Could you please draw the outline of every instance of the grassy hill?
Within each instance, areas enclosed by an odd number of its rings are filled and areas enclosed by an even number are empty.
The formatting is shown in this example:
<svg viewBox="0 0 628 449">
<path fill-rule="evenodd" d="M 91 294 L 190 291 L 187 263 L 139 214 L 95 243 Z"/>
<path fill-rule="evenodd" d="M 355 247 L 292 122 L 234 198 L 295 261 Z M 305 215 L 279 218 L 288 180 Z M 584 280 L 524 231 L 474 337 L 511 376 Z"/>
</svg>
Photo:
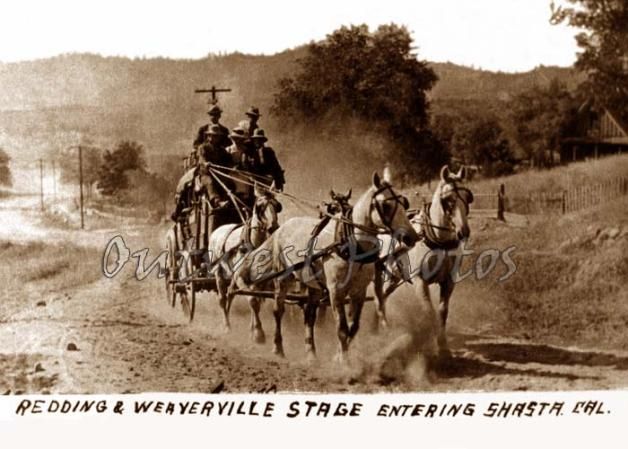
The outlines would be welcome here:
<svg viewBox="0 0 628 449">
<path fill-rule="evenodd" d="M 206 96 L 194 94 L 194 88 L 214 86 L 233 88 L 233 92 L 220 97 L 225 110 L 223 120 L 229 125 L 240 119 L 244 110 L 251 104 L 258 105 L 265 114 L 271 105 L 277 80 L 295 70 L 297 59 L 304 54 L 306 48 L 302 47 L 270 56 L 257 56 L 238 54 L 211 56 L 199 60 L 147 59 L 133 59 L 118 57 L 103 57 L 91 54 L 72 54 L 28 62 L 0 64 L 0 144 L 19 159 L 27 151 L 28 157 L 76 142 L 79 136 L 102 145 L 108 145 L 120 139 L 138 140 L 155 153 L 180 153 L 182 148 L 189 148 L 191 137 L 205 119 Z M 571 69 L 540 67 L 530 72 L 515 74 L 497 73 L 477 70 L 448 63 L 433 63 L 433 67 L 440 79 L 431 94 L 434 111 L 465 102 L 479 102 L 499 110 L 499 105 L 533 83 L 548 83 L 551 78 L 558 77 L 573 85 L 577 79 Z M 266 114 L 261 121 L 274 137 L 286 131 Z"/>
</svg>

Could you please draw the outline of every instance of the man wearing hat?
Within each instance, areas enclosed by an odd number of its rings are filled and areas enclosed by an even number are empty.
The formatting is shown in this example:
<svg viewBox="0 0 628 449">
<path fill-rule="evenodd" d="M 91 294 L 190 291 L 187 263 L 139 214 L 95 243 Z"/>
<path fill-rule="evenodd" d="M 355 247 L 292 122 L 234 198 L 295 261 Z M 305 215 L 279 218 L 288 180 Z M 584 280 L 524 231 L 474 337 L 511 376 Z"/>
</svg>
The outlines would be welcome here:
<svg viewBox="0 0 628 449">
<path fill-rule="evenodd" d="M 274 150 L 265 144 L 268 140 L 263 129 L 257 127 L 251 137 L 251 140 L 255 149 L 257 165 L 256 173 L 270 178 L 274 181 L 275 187 L 277 190 L 282 191 L 285 183 L 284 172 L 277 158 Z"/>
<path fill-rule="evenodd" d="M 258 108 L 252 105 L 244 114 L 248 117 L 237 125 L 244 129 L 248 136 L 251 136 L 254 130 L 258 128 L 258 121 L 261 115 Z"/>
<path fill-rule="evenodd" d="M 208 114 L 210 117 L 210 123 L 204 125 L 199 128 L 196 139 L 194 140 L 193 147 L 196 149 L 206 141 L 207 132 L 211 125 L 218 125 L 220 128 L 222 136 L 219 141 L 219 145 L 224 149 L 231 144 L 228 137 L 229 130 L 219 122 L 222 112 L 221 108 L 216 104 L 212 104 L 208 110 Z"/>
<path fill-rule="evenodd" d="M 228 138 L 223 132 L 223 126 L 219 124 L 211 124 L 205 132 L 205 138 L 204 143 L 198 146 L 199 160 L 202 162 L 231 167 L 234 165 L 226 149 L 223 145 L 223 141 Z"/>
<path fill-rule="evenodd" d="M 220 141 L 224 136 L 220 124 L 210 124 L 205 132 L 206 137 L 204 143 L 197 148 L 197 160 L 201 163 L 210 163 L 228 167 L 232 166 L 231 157 L 221 145 Z M 193 187 L 194 180 L 202 166 L 200 164 L 186 172 L 178 183 L 175 196 L 176 208 L 171 217 L 174 221 L 177 221 L 181 213 L 187 206 L 187 200 L 190 195 L 190 191 Z M 226 200 L 226 193 L 221 185 L 211 178 L 212 182 L 207 187 L 207 192 L 209 201 L 212 207 L 219 208 L 224 207 Z M 226 185 L 230 185 L 230 181 L 223 181 Z"/>
<path fill-rule="evenodd" d="M 231 166 L 243 173 L 236 172 L 234 176 L 243 180 L 244 182 L 234 181 L 234 192 L 247 206 L 252 207 L 254 200 L 253 188 L 250 184 L 251 182 L 250 175 L 244 172 L 255 173 L 258 167 L 257 155 L 251 146 L 246 143 L 250 140 L 243 127 L 237 126 L 231 132 L 229 136 L 233 144 L 226 149 L 231 158 Z"/>
<path fill-rule="evenodd" d="M 261 115 L 258 108 L 252 105 L 245 113 L 247 119 L 240 122 L 238 126 L 244 130 L 248 138 L 252 136 L 254 131 L 258 128 L 258 120 Z"/>
</svg>

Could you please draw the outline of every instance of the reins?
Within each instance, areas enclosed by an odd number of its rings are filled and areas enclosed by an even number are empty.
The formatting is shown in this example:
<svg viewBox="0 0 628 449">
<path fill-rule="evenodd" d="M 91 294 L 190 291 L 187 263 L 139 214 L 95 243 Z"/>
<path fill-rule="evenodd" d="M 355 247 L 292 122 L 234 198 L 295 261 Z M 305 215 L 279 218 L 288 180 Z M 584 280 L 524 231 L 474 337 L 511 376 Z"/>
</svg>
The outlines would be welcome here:
<svg viewBox="0 0 628 449">
<path fill-rule="evenodd" d="M 337 216 L 326 212 L 321 212 L 322 215 L 327 216 L 331 219 L 347 224 L 351 225 L 364 232 L 375 235 L 391 231 L 390 225 L 385 218 L 376 201 L 376 209 L 385 228 L 372 227 L 360 224 L 341 216 Z M 263 184 L 258 184 L 257 187 L 277 195 L 285 197 L 298 204 L 318 211 L 317 206 L 311 206 L 306 203 L 309 203 L 318 205 L 320 203 L 315 201 L 298 197 L 288 193 L 275 190 Z M 221 171 L 224 167 L 214 164 L 208 163 L 209 171 L 213 174 L 215 179 L 219 176 L 254 187 L 256 183 L 238 178 Z M 403 195 L 394 194 L 390 185 L 386 185 L 379 188 L 373 195 L 373 199 L 382 192 L 388 189 L 393 194 L 391 198 L 387 198 L 386 201 L 395 200 L 395 213 L 399 202 L 399 198 L 403 198 Z M 246 176 L 254 177 L 258 175 L 242 170 L 237 171 Z M 237 197 L 233 198 L 233 193 L 229 196 L 232 202 L 239 201 L 246 207 L 242 201 Z M 223 182 L 218 181 L 220 185 L 228 191 Z M 370 206 L 373 207 L 373 200 Z M 235 171 L 234 168 L 229 170 Z"/>
</svg>

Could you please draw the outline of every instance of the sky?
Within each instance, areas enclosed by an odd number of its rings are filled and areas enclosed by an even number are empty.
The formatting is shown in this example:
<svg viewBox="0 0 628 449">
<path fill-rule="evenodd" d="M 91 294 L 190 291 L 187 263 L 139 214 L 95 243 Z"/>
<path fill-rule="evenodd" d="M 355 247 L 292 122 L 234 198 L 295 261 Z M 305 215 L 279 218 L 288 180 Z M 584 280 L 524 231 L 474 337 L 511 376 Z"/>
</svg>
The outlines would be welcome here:
<svg viewBox="0 0 628 449">
<path fill-rule="evenodd" d="M 577 48 L 574 39 L 575 31 L 564 25 L 554 26 L 549 24 L 550 0 L 384 0 L 370 1 L 313 0 L 305 1 L 251 0 L 223 1 L 207 0 L 145 1 L 121 0 L 3 0 L 0 4 L 0 62 L 12 62 L 43 58 L 71 52 L 85 52 L 134 57 L 202 58 L 208 54 L 238 51 L 253 54 L 270 54 L 320 39 L 341 25 L 365 23 L 372 27 L 392 22 L 406 26 L 412 32 L 419 58 L 437 62 L 447 61 L 483 69 L 509 72 L 526 71 L 540 65 L 570 66 L 575 60 Z"/>
</svg>

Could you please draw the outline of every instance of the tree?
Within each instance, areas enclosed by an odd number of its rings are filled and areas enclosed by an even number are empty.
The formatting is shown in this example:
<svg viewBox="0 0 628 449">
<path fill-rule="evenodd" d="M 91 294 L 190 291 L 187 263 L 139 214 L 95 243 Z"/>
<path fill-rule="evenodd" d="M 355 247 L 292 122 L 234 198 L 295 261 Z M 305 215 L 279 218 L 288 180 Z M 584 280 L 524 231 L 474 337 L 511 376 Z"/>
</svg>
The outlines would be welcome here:
<svg viewBox="0 0 628 449">
<path fill-rule="evenodd" d="M 10 157 L 4 149 L 0 148 L 0 185 L 11 187 L 12 185 L 12 177 L 11 172 L 9 167 Z"/>
<path fill-rule="evenodd" d="M 570 26 L 584 30 L 576 36 L 577 45 L 583 50 L 578 55 L 575 67 L 586 74 L 586 80 L 581 87 L 588 95 L 600 104 L 623 112 L 628 100 L 628 2 L 624 0 L 566 0 L 570 6 L 562 0 L 557 8 L 553 1 L 551 5 L 552 9 L 551 23 L 556 24 L 565 22 Z"/>
<path fill-rule="evenodd" d="M 133 170 L 128 173 L 128 189 L 119 192 L 120 199 L 125 203 L 145 208 L 155 216 L 164 216 L 172 205 L 173 192 L 167 179 L 157 174 L 149 172 L 145 170 Z"/>
<path fill-rule="evenodd" d="M 508 141 L 504 136 L 503 130 L 496 119 L 492 117 L 468 117 L 460 121 L 452 138 L 453 155 L 464 164 L 472 164 L 480 166 L 484 175 L 488 177 L 507 175 L 513 172 L 515 161 Z"/>
<path fill-rule="evenodd" d="M 455 128 L 454 124 L 457 120 L 457 116 L 453 114 L 445 113 L 433 116 L 431 126 L 431 128 L 435 136 L 445 147 L 450 148 L 455 134 Z"/>
<path fill-rule="evenodd" d="M 323 125 L 325 121 L 362 120 L 369 126 L 369 131 L 375 131 L 387 136 L 393 143 L 390 158 L 404 168 L 421 169 L 425 171 L 441 163 L 440 157 L 433 159 L 435 146 L 427 129 L 428 117 L 428 100 L 426 94 L 437 80 L 436 73 L 423 61 L 419 61 L 413 53 L 412 38 L 406 28 L 392 24 L 381 26 L 371 33 L 366 25 L 343 27 L 328 35 L 324 41 L 310 44 L 305 57 L 299 60 L 299 71 L 295 76 L 280 79 L 271 112 L 286 122 L 296 124 L 305 122 L 314 127 Z M 430 144 L 424 148 L 419 145 Z"/>
<path fill-rule="evenodd" d="M 91 186 L 98 181 L 102 162 L 102 150 L 91 146 L 82 146 L 82 153 L 83 180 L 85 185 Z M 58 155 L 54 155 L 58 158 L 60 169 L 60 180 L 67 183 L 78 183 L 79 179 L 79 173 L 78 150 L 77 146 L 71 146 L 63 149 Z"/>
<path fill-rule="evenodd" d="M 570 134 L 576 114 L 577 102 L 564 85 L 554 78 L 547 88 L 535 86 L 515 97 L 511 102 L 512 110 L 511 115 L 515 130 L 515 140 L 525 152 L 532 165 L 538 167 L 552 166 L 555 159 L 554 152 L 560 151 L 560 140 Z"/>
<path fill-rule="evenodd" d="M 99 171 L 98 182 L 98 187 L 103 195 L 112 196 L 120 193 L 129 187 L 129 180 L 126 172 L 134 170 L 142 172 L 146 171 L 146 164 L 143 153 L 144 149 L 142 145 L 132 141 L 122 141 L 117 145 L 116 149 L 112 152 L 108 150 L 103 154 L 103 160 Z"/>
</svg>

